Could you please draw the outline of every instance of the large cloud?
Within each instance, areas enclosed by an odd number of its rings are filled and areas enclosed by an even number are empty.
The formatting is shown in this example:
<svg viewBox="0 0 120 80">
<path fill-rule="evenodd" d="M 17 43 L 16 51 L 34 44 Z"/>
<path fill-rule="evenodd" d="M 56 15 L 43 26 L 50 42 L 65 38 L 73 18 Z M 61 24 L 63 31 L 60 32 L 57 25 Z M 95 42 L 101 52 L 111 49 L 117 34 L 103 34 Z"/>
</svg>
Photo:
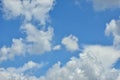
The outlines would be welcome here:
<svg viewBox="0 0 120 80">
<path fill-rule="evenodd" d="M 51 9 L 52 9 L 54 4 L 54 0 L 4 0 L 2 1 L 3 5 L 3 11 L 5 12 L 5 16 L 8 18 L 11 18 L 21 16 L 25 17 L 25 20 L 30 21 L 34 19 L 38 21 L 42 24 L 45 24 L 46 20 L 48 20 L 49 16 L 48 14 Z"/>
<path fill-rule="evenodd" d="M 55 64 L 47 73 L 46 76 L 41 77 L 41 80 L 118 80 L 120 76 L 120 71 L 113 68 L 114 63 L 117 61 L 120 56 L 120 51 L 115 50 L 113 47 L 96 45 L 97 46 L 90 45 L 92 46 L 86 46 L 84 50 L 83 49 L 83 53 L 80 53 L 80 58 L 74 58 L 76 57 L 71 58 L 71 60 L 67 62 L 65 66 L 61 67 L 60 63 Z"/>
</svg>

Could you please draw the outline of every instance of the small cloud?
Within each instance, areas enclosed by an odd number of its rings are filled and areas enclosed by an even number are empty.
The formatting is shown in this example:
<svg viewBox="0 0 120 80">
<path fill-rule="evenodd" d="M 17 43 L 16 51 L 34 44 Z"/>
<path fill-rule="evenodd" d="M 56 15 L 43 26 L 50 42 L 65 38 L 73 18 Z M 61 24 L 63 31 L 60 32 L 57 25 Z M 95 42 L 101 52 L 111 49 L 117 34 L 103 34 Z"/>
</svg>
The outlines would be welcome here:
<svg viewBox="0 0 120 80">
<path fill-rule="evenodd" d="M 57 45 L 53 47 L 53 50 L 60 50 L 61 49 L 61 45 Z"/>
<path fill-rule="evenodd" d="M 67 50 L 71 52 L 79 50 L 78 39 L 77 37 L 73 35 L 69 35 L 69 36 L 63 38 L 61 43 L 64 45 Z"/>
</svg>

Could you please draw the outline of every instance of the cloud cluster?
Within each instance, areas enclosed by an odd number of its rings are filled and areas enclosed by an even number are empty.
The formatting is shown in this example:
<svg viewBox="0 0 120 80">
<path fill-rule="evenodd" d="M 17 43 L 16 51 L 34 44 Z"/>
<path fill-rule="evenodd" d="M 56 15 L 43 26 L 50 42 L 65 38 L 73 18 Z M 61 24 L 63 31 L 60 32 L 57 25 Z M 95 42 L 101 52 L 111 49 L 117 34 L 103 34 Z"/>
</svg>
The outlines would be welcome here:
<svg viewBox="0 0 120 80">
<path fill-rule="evenodd" d="M 41 64 L 30 61 L 26 63 L 21 67 L 17 68 L 12 67 L 4 68 L 0 68 L 0 80 L 120 80 L 120 70 L 118 70 L 113 67 L 114 65 L 120 57 L 120 50 L 115 46 L 119 47 L 120 45 L 120 32 L 119 34 L 120 28 L 120 21 L 118 20 L 112 20 L 111 22 L 107 24 L 106 31 L 105 30 L 106 35 L 108 35 L 112 34 L 114 38 L 114 41 L 113 46 L 111 46 L 89 45 L 85 46 L 83 50 L 80 54 L 79 58 L 73 57 L 63 66 L 62 67 L 60 62 L 59 62 L 51 67 L 47 72 L 46 75 L 37 77 L 32 75 L 26 74 L 25 72 L 33 69 L 37 69 L 41 68 L 44 64 Z M 12 44 L 10 47 L 4 46 L 0 49 L 0 62 L 4 60 L 10 59 L 17 55 L 23 55 L 27 53 L 32 54 L 34 53 L 39 54 L 43 53 L 47 51 L 51 51 L 51 49 L 55 50 L 59 50 L 61 47 L 60 45 L 56 45 L 53 49 L 51 43 L 53 35 L 53 28 L 49 27 L 46 29 L 39 29 L 34 25 L 29 22 L 34 19 L 40 22 L 41 26 L 45 24 L 49 17 L 48 12 L 52 9 L 54 4 L 54 0 L 3 0 L 2 3 L 3 5 L 3 9 L 7 18 L 22 16 L 25 18 L 25 22 L 21 25 L 21 31 L 22 31 L 26 34 L 25 38 L 14 39 L 12 40 Z M 61 43 L 64 45 L 67 50 L 72 52 L 75 51 L 79 50 L 78 39 L 78 38 L 72 35 L 70 35 L 63 38 Z M 119 5 L 119 0 L 113 0 L 116 2 L 112 3 L 114 1 L 112 0 L 104 0 L 105 1 L 103 4 L 103 0 L 94 0 L 93 1 L 95 9 L 103 10 L 111 7 L 118 3 Z M 106 5 L 101 7 L 97 6 L 95 6 L 99 4 L 102 5 Z M 15 8 L 14 4 L 15 5 L 17 6 Z"/>
<path fill-rule="evenodd" d="M 89 45 L 91 46 L 86 46 L 83 51 L 83 53 L 80 53 L 80 57 L 78 58 L 74 58 L 76 57 L 71 58 L 71 60 L 67 62 L 65 66 L 61 67 L 60 62 L 56 64 L 51 68 L 49 70 L 46 75 L 46 76 L 41 77 L 41 79 L 39 80 L 119 80 L 120 76 L 120 71 L 115 69 L 114 67 L 113 69 L 113 64 L 117 61 L 120 56 L 120 51 L 116 51 L 113 47 L 96 45 Z"/>
<path fill-rule="evenodd" d="M 75 51 L 79 50 L 78 39 L 77 37 L 73 35 L 69 35 L 69 36 L 63 38 L 61 43 L 65 46 L 67 50 L 72 52 Z"/>
<path fill-rule="evenodd" d="M 19 72 L 19 74 L 14 72 L 14 68 L 9 68 L 5 70 L 6 69 L 1 69 L 0 73 L 2 77 L 1 78 L 0 76 L 1 80 L 8 80 L 10 79 L 15 80 L 19 79 L 20 80 L 119 80 L 120 78 L 120 71 L 114 68 L 113 66 L 116 61 L 120 58 L 120 51 L 119 51 L 115 49 L 111 46 L 107 46 L 93 45 L 88 45 L 90 46 L 85 46 L 83 52 L 81 53 L 79 58 L 72 57 L 70 61 L 69 61 L 63 66 L 62 67 L 60 62 L 56 63 L 58 64 L 53 65 L 53 67 L 48 70 L 45 76 L 36 77 L 34 76 L 27 76 L 21 73 L 21 75 Z M 22 72 L 29 69 L 39 66 L 40 64 L 35 63 L 31 61 L 30 61 L 22 67 L 17 69 L 17 70 L 17 72 L 22 71 Z M 12 71 L 15 74 L 10 74 Z M 15 78 L 12 78 L 13 77 Z"/>
<path fill-rule="evenodd" d="M 27 23 L 25 24 L 20 28 L 25 32 L 26 36 L 25 38 L 15 39 L 12 40 L 13 43 L 12 44 L 10 47 L 3 46 L 0 50 L 0 62 L 6 60 L 14 58 L 16 56 L 25 55 L 26 53 L 33 54 L 41 54 L 46 52 L 51 51 L 52 47 L 52 43 L 51 40 L 52 42 L 53 32 L 53 28 L 49 27 L 48 26 L 48 30 L 40 30 L 35 27 L 35 26 L 30 23 Z"/>
<path fill-rule="evenodd" d="M 1 48 L 0 49 L 0 62 L 6 60 L 14 58 L 17 55 L 23 55 L 27 53 L 32 54 L 39 54 L 44 53 L 48 51 L 51 51 L 52 45 L 52 41 L 51 43 L 53 36 L 54 32 L 53 28 L 49 27 L 44 29 L 40 29 L 34 25 L 32 24 L 32 20 L 34 20 L 38 21 L 41 26 L 46 24 L 46 21 L 49 20 L 49 14 L 50 10 L 52 10 L 55 1 L 53 0 L 3 0 L 2 3 L 3 9 L 2 9 L 5 14 L 6 18 L 10 18 L 8 19 L 15 18 L 21 16 L 25 17 L 24 18 L 24 21 L 20 28 L 22 33 L 23 31 L 26 36 L 25 38 L 14 39 L 13 37 L 12 43 L 10 47 L 4 46 Z"/>
<path fill-rule="evenodd" d="M 120 59 L 120 50 L 116 48 L 116 46 L 114 45 L 120 46 L 120 44 L 118 44 L 120 39 L 115 39 L 119 37 L 119 29 L 120 31 L 119 23 L 120 25 L 119 20 L 112 20 L 111 22 L 106 25 L 106 29 L 105 31 L 106 35 L 108 35 L 112 34 L 114 37 L 114 44 L 110 46 L 93 45 L 89 45 L 85 46 L 81 54 L 80 52 L 80 56 L 81 57 L 77 58 L 74 57 L 63 66 L 60 65 L 60 62 L 54 65 L 53 66 L 53 67 L 49 69 L 46 75 L 41 77 L 40 79 L 43 80 L 119 80 L 120 78 L 120 70 L 114 68 L 114 64 Z"/>
</svg>

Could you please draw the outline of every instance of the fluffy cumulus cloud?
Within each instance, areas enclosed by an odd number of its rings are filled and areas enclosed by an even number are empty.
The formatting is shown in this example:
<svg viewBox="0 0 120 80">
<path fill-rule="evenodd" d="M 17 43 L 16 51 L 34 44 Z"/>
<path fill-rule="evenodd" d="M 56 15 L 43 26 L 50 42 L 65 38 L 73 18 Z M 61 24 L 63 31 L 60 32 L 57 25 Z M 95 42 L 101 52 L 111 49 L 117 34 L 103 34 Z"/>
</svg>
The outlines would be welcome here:
<svg viewBox="0 0 120 80">
<path fill-rule="evenodd" d="M 114 38 L 113 45 L 117 48 L 119 49 L 120 47 L 120 20 L 114 20 L 114 19 L 109 22 L 111 23 L 106 24 L 107 26 L 105 32 L 107 36 L 112 35 Z"/>
<path fill-rule="evenodd" d="M 52 42 L 53 32 L 53 28 L 49 27 L 48 30 L 40 30 L 38 29 L 33 25 L 29 23 L 24 24 L 21 28 L 25 33 L 26 34 L 26 38 L 14 39 L 13 38 L 13 42 L 11 46 L 9 47 L 3 46 L 0 50 L 0 61 L 2 61 L 14 58 L 16 56 L 25 55 L 26 53 L 33 54 L 39 54 L 44 53 L 50 51 L 51 51 L 52 45 L 51 40 Z"/>
<path fill-rule="evenodd" d="M 40 80 L 118 80 L 120 76 L 120 71 L 115 69 L 116 68 L 113 68 L 114 63 L 120 58 L 120 51 L 116 51 L 113 47 L 96 45 L 92 45 L 90 46 L 86 46 L 83 51 L 84 52 L 80 53 L 80 58 L 74 58 L 76 57 L 71 58 L 71 60 L 66 63 L 66 65 L 61 67 L 60 62 L 56 64 L 51 68 L 49 70 L 46 75 L 46 76 L 41 77 Z"/>
<path fill-rule="evenodd" d="M 65 46 L 67 50 L 72 52 L 75 51 L 79 50 L 78 39 L 77 37 L 73 35 L 69 35 L 69 36 L 63 38 L 61 43 Z"/>
<path fill-rule="evenodd" d="M 24 46 L 25 48 L 25 43 L 24 45 L 22 41 L 24 41 L 20 38 L 21 39 L 13 39 L 13 45 L 12 43 L 11 47 L 9 47 L 3 46 L 0 50 L 0 62 L 8 59 L 12 59 L 15 55 L 22 55 L 24 53 L 25 49 Z"/>
<path fill-rule="evenodd" d="M 30 21 L 34 19 L 38 21 L 42 24 L 44 25 L 47 20 L 48 20 L 49 16 L 48 14 L 49 12 L 53 7 L 55 1 L 53 0 L 4 0 L 2 1 L 3 7 L 3 11 L 5 12 L 5 16 L 8 18 L 11 18 L 21 16 L 25 17 L 26 22 L 27 21 Z"/>
<path fill-rule="evenodd" d="M 44 31 L 46 30 L 40 30 L 38 29 L 33 25 L 29 23 L 24 25 L 23 26 L 21 29 L 24 30 L 24 31 L 27 35 L 24 42 L 26 43 L 26 49 L 28 53 L 39 53 L 37 54 L 42 53 L 43 53 L 47 51 L 50 51 L 52 46 L 51 41 L 52 41 L 53 33 L 53 28 L 49 27 L 48 26 L 48 30 Z"/>
<path fill-rule="evenodd" d="M 93 2 L 93 6 L 96 11 L 100 11 L 108 9 L 120 8 L 120 0 L 89 0 Z"/>
</svg>

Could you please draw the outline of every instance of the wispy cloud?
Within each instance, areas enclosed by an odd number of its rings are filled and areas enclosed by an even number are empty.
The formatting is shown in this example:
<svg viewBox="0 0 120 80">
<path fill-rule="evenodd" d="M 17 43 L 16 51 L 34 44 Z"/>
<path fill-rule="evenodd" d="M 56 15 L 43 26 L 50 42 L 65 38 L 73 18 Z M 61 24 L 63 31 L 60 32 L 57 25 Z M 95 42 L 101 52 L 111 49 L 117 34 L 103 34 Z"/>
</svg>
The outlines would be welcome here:
<svg viewBox="0 0 120 80">
<path fill-rule="evenodd" d="M 92 2 L 92 5 L 95 11 L 104 11 L 109 9 L 113 9 L 120 8 L 120 0 L 84 0 L 89 3 L 90 2 Z M 75 4 L 79 6 L 80 6 L 81 3 L 82 5 L 81 1 L 83 0 L 74 0 Z"/>
<path fill-rule="evenodd" d="M 93 2 L 93 6 L 96 11 L 102 11 L 107 9 L 111 9 L 120 8 L 120 0 L 90 0 Z"/>
</svg>

